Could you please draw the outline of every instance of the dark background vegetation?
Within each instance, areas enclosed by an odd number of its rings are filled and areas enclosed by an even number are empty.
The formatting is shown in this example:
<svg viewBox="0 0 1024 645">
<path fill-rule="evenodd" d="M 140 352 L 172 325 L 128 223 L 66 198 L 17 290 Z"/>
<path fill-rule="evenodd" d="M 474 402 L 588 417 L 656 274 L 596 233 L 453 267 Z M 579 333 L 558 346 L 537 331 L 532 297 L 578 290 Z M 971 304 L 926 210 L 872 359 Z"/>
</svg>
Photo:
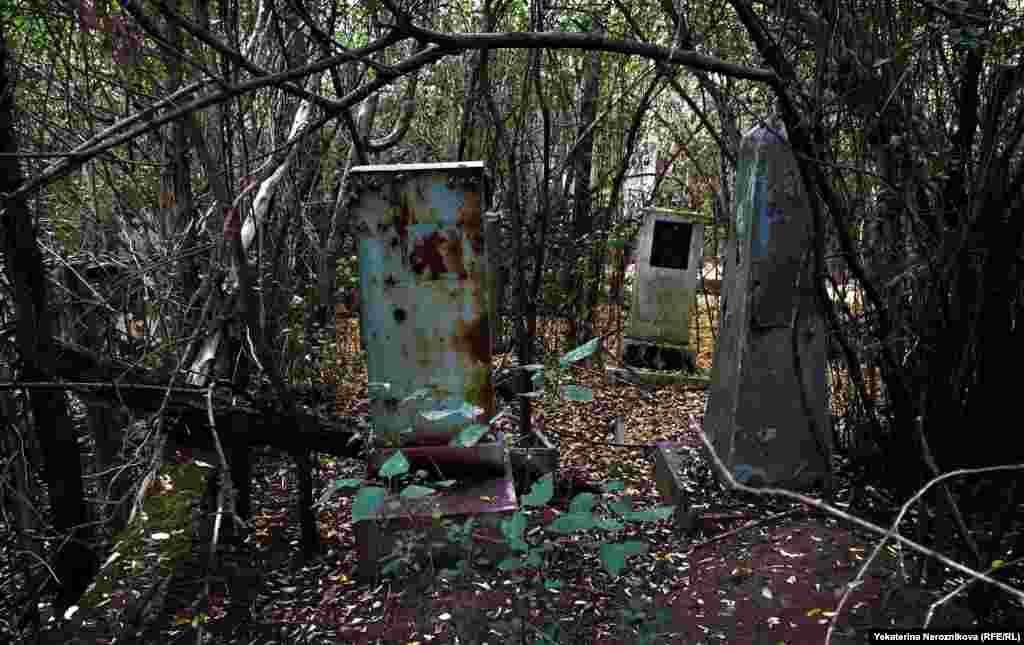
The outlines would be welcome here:
<svg viewBox="0 0 1024 645">
<path fill-rule="evenodd" d="M 743 131 L 766 122 L 786 128 L 813 211 L 814 245 L 808 250 L 828 324 L 836 445 L 851 471 L 895 508 L 927 480 L 951 470 L 1024 462 L 1015 433 L 1016 368 L 1024 351 L 1022 275 L 1024 175 L 1024 16 L 1015 2 L 973 0 L 593 3 L 529 1 L 308 3 L 303 0 L 188 2 L 0 0 L 0 424 L 3 521 L 19 583 L 8 630 L 31 628 L 40 598 L 62 610 L 76 601 L 166 458 L 168 437 L 202 426 L 215 406 L 232 469 L 245 478 L 248 448 L 229 428 L 282 444 L 257 419 L 297 420 L 303 439 L 277 446 L 303 464 L 312 450 L 323 451 L 330 422 L 315 410 L 335 384 L 334 305 L 352 298 L 355 270 L 348 226 L 348 169 L 357 164 L 484 159 L 491 178 L 490 208 L 502 211 L 502 317 L 497 340 L 524 364 L 545 360 L 537 320 L 564 319 L 562 352 L 593 337 L 608 283 L 623 267 L 622 241 L 632 239 L 643 205 L 703 210 L 728 232 L 735 208 L 735 158 Z M 952 478 L 929 492 L 915 519 L 921 540 L 981 571 L 1024 554 L 1019 518 L 1019 470 Z M 997 611 L 1007 596 L 976 584 L 969 595 L 979 615 Z M 945 572 L 920 558 L 912 580 L 936 584 Z"/>
</svg>

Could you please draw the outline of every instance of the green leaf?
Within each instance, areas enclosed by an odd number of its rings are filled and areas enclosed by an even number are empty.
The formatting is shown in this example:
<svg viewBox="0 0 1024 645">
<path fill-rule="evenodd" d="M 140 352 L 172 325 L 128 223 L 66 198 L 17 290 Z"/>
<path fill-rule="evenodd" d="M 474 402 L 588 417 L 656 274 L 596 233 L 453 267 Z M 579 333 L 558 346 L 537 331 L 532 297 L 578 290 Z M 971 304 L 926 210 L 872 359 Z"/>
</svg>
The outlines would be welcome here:
<svg viewBox="0 0 1024 645">
<path fill-rule="evenodd" d="M 595 497 L 592 493 L 586 492 L 578 494 L 571 500 L 569 510 L 570 513 L 588 513 L 592 511 L 594 505 Z"/>
<path fill-rule="evenodd" d="M 448 527 L 448 540 L 453 543 L 467 546 L 472 537 L 472 533 L 475 523 L 474 518 L 471 518 L 463 524 L 458 524 Z"/>
<path fill-rule="evenodd" d="M 397 558 L 387 563 L 381 570 L 381 575 L 389 575 L 394 573 L 398 573 L 403 563 L 401 559 Z"/>
<path fill-rule="evenodd" d="M 591 20 L 589 16 L 575 17 L 577 16 L 564 16 L 560 23 L 561 31 L 566 32 L 588 33 L 591 29 Z"/>
<path fill-rule="evenodd" d="M 596 527 L 605 530 L 621 530 L 625 525 L 621 522 L 612 518 L 598 518 L 596 522 Z"/>
<path fill-rule="evenodd" d="M 537 638 L 533 641 L 533 645 L 558 645 L 562 642 L 561 635 L 562 634 L 560 624 L 556 622 L 546 626 L 543 631 L 537 633 Z"/>
<path fill-rule="evenodd" d="M 623 513 L 623 519 L 630 521 L 646 522 L 651 521 L 656 521 L 668 519 L 672 517 L 675 511 L 675 507 L 669 506 L 662 506 L 644 511 L 639 511 Z"/>
<path fill-rule="evenodd" d="M 455 564 L 454 568 L 447 568 L 441 569 L 438 573 L 439 577 L 446 578 L 456 578 L 461 576 L 467 571 L 467 564 L 466 560 L 460 560 Z"/>
<path fill-rule="evenodd" d="M 500 525 L 501 531 L 510 547 L 514 550 L 519 551 L 527 551 L 529 547 L 527 543 L 523 541 L 522 537 L 527 525 L 527 520 L 525 515 L 521 512 L 517 512 L 509 520 L 501 520 Z"/>
<path fill-rule="evenodd" d="M 425 497 L 433 494 L 437 491 L 431 488 L 412 484 L 414 485 L 406 486 L 400 493 L 400 497 L 413 499 Z"/>
<path fill-rule="evenodd" d="M 458 483 L 457 480 L 445 480 L 441 481 L 432 483 L 436 486 L 444 488 L 449 488 Z"/>
<path fill-rule="evenodd" d="M 543 565 L 543 561 L 541 555 L 541 550 L 537 549 L 531 549 L 528 554 L 526 559 L 524 562 L 525 565 L 539 568 Z"/>
<path fill-rule="evenodd" d="M 386 496 L 386 489 L 378 487 L 363 487 L 359 492 L 353 502 L 352 507 L 352 522 L 355 523 L 363 520 L 372 519 L 376 511 L 383 503 Z"/>
<path fill-rule="evenodd" d="M 609 504 L 609 509 L 620 515 L 625 515 L 632 512 L 633 501 L 632 496 L 627 495 Z"/>
<path fill-rule="evenodd" d="M 593 391 L 589 388 L 578 386 L 574 384 L 571 384 L 563 386 L 562 393 L 563 397 L 570 401 L 585 402 L 593 401 L 594 397 Z"/>
<path fill-rule="evenodd" d="M 503 571 L 513 571 L 521 568 L 524 566 L 524 562 L 518 558 L 509 558 L 498 563 L 498 568 Z"/>
<path fill-rule="evenodd" d="M 625 485 L 623 481 L 619 480 L 613 480 L 608 482 L 603 485 L 605 492 L 620 492 L 625 490 Z"/>
<path fill-rule="evenodd" d="M 597 337 L 565 354 L 560 360 L 560 364 L 565 367 L 572 363 L 582 360 L 590 356 L 596 352 L 600 345 L 601 337 Z"/>
<path fill-rule="evenodd" d="M 544 582 L 545 589 L 553 589 L 555 590 L 563 588 L 563 583 L 561 580 L 553 579 L 546 579 Z"/>
<path fill-rule="evenodd" d="M 542 506 L 548 503 L 552 499 L 554 490 L 552 474 L 548 474 L 532 484 L 529 494 L 520 499 L 523 506 Z"/>
<path fill-rule="evenodd" d="M 465 547 L 469 547 L 471 543 L 473 530 L 475 526 L 475 518 L 469 518 L 465 523 L 460 526 L 452 527 L 449 531 L 449 540 Z"/>
<path fill-rule="evenodd" d="M 458 447 L 473 447 L 488 430 L 488 426 L 480 424 L 472 424 L 463 429 L 453 440 L 451 445 Z"/>
<path fill-rule="evenodd" d="M 585 530 L 594 528 L 596 524 L 594 516 L 589 513 L 567 513 L 560 516 L 548 525 L 548 530 L 560 533 L 571 533 L 580 530 Z"/>
<path fill-rule="evenodd" d="M 357 488 L 363 484 L 363 480 L 358 478 L 346 478 L 342 479 L 338 479 L 333 482 L 332 486 L 338 489 L 345 488 Z"/>
<path fill-rule="evenodd" d="M 450 543 L 454 543 L 459 544 L 462 540 L 461 526 L 456 525 L 454 526 L 449 526 L 447 529 L 447 538 Z"/>
<path fill-rule="evenodd" d="M 500 527 L 503 534 L 509 541 L 521 541 L 522 536 L 527 524 L 526 516 L 521 512 L 515 512 L 512 517 L 506 520 L 501 520 Z"/>
<path fill-rule="evenodd" d="M 646 552 L 648 548 L 647 543 L 636 541 L 632 541 L 619 544 L 602 544 L 600 548 L 600 558 L 609 574 L 614 577 L 620 575 L 622 571 L 625 567 L 626 559 L 632 556 L 641 554 Z"/>
<path fill-rule="evenodd" d="M 400 449 L 384 462 L 380 469 L 380 475 L 384 477 L 389 478 L 408 473 L 410 465 L 407 459 Z"/>
</svg>

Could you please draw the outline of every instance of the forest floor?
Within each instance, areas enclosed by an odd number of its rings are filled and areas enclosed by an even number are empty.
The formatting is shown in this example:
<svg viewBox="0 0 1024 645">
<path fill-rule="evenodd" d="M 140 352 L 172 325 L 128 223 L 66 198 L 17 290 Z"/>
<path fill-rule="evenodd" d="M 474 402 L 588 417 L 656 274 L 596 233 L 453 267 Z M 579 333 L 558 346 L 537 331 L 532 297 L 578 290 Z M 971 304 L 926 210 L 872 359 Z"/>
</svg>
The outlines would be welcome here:
<svg viewBox="0 0 1024 645">
<path fill-rule="evenodd" d="M 702 419 L 706 392 L 694 387 L 666 386 L 644 391 L 634 386 L 608 384 L 602 368 L 573 368 L 573 381 L 593 389 L 595 400 L 538 407 L 534 421 L 559 444 L 561 470 L 577 483 L 622 480 L 638 508 L 659 505 L 652 464 L 641 448 L 608 447 L 607 426 L 617 416 L 626 420 L 625 444 L 648 445 L 668 439 L 694 449 L 682 476 L 691 492 L 697 519 L 694 532 L 683 535 L 670 520 L 630 524 L 613 541 L 638 540 L 650 545 L 646 553 L 630 558 L 621 576 L 609 576 L 597 554 L 601 537 L 587 531 L 567 535 L 545 534 L 540 527 L 568 510 L 571 493 L 564 490 L 545 508 L 531 511 L 526 536 L 544 535 L 553 548 L 540 570 L 508 572 L 478 558 L 463 576 L 447 580 L 429 566 L 369 583 L 358 581 L 350 495 L 338 495 L 322 508 L 317 519 L 323 553 L 307 561 L 301 556 L 295 466 L 288 457 L 261 454 L 254 463 L 251 533 L 245 545 L 225 545 L 221 568 L 211 579 L 211 594 L 196 603 L 197 585 L 172 585 L 169 594 L 181 594 L 136 642 L 194 643 L 200 627 L 207 642 L 240 644 L 363 643 L 425 644 L 430 643 L 710 643 L 799 644 L 824 642 L 830 624 L 835 623 L 831 643 L 868 643 L 867 627 L 917 626 L 942 589 L 925 594 L 902 585 L 901 550 L 888 546 L 837 614 L 837 602 L 874 547 L 875 538 L 840 521 L 786 500 L 740 494 L 720 488 L 700 454 L 690 418 Z M 349 416 L 366 415 L 366 375 L 353 360 L 338 391 L 338 408 Z M 366 466 L 360 461 L 321 457 L 313 470 L 316 498 L 337 478 L 364 478 Z M 938 609 L 934 625 L 967 626 L 970 615 L 955 602 Z M 848 509 L 853 485 L 840 477 L 832 503 Z M 66 642 L 120 643 L 134 640 L 113 630 L 106 636 Z M 708 368 L 711 351 L 703 346 L 698 363 Z M 558 634 L 558 641 L 543 640 L 541 634 Z M 192 576 L 187 568 L 175 577 Z"/>
<path fill-rule="evenodd" d="M 576 535 L 553 539 L 558 547 L 540 573 L 509 575 L 493 567 L 474 567 L 464 579 L 452 582 L 408 575 L 371 584 L 356 582 L 355 538 L 350 521 L 350 497 L 342 497 L 320 516 L 321 537 L 330 550 L 324 558 L 306 566 L 299 566 L 297 521 L 294 515 L 293 480 L 276 472 L 274 463 L 266 463 L 256 497 L 257 570 L 264 571 L 256 603 L 262 633 L 283 643 L 490 643 L 517 642 L 525 620 L 539 631 L 559 623 L 561 643 L 638 643 L 638 631 L 624 618 L 631 609 L 664 618 L 657 643 L 822 643 L 838 597 L 873 543 L 830 520 L 791 505 L 733 495 L 713 487 L 698 496 L 707 509 L 699 514 L 697 534 L 683 538 L 669 520 L 628 528 L 620 538 L 646 541 L 651 550 L 630 560 L 623 575 L 614 579 L 604 571 L 594 547 Z M 632 464 L 632 478 L 621 467 L 613 478 L 625 480 L 639 507 L 659 504 L 651 470 L 640 454 L 618 448 L 614 457 L 581 441 L 562 455 L 566 463 L 586 467 L 597 481 L 611 464 Z M 659 392 L 657 405 L 629 419 L 648 418 L 647 437 L 639 424 L 627 437 L 627 443 L 668 437 L 693 445 L 683 420 L 702 406 L 700 391 Z M 861 642 L 845 636 L 847 627 L 885 624 L 878 612 L 882 587 L 894 572 L 892 551 L 851 597 L 834 643 Z M 360 475 L 361 465 L 336 462 L 320 469 L 327 479 Z M 696 487 L 710 486 L 710 472 L 698 463 L 688 475 Z M 616 390 L 604 396 L 595 382 L 598 402 L 621 405 L 624 392 Z M 544 426 L 568 448 L 574 439 L 557 431 L 560 425 L 549 421 Z M 545 589 L 539 578 L 562 580 L 560 589 Z M 563 495 L 551 507 L 566 512 L 569 500 Z M 538 642 L 538 632 L 526 627 L 529 643 Z M 257 635 L 240 624 L 247 638 Z M 588 413 L 586 426 L 598 425 Z M 530 518 L 539 522 L 545 515 L 538 513 Z M 730 531 L 760 521 L 746 530 Z"/>
</svg>

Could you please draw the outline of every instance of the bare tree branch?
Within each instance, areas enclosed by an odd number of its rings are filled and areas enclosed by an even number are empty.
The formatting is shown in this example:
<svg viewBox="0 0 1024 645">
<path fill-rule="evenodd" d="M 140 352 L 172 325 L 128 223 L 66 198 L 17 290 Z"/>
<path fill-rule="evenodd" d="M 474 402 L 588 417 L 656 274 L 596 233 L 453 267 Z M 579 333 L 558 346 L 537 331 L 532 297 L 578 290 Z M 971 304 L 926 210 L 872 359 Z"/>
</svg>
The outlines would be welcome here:
<svg viewBox="0 0 1024 645">
<path fill-rule="evenodd" d="M 443 48 L 449 55 L 468 50 L 489 49 L 573 49 L 589 51 L 599 51 L 637 56 L 672 65 L 681 65 L 694 69 L 721 74 L 725 76 L 767 83 L 775 82 L 778 78 L 772 70 L 731 63 L 692 51 L 674 49 L 637 41 L 623 40 L 591 34 L 558 32 L 457 33 L 449 34 L 418 27 L 408 21 L 400 19 L 396 31 Z"/>
<path fill-rule="evenodd" d="M 262 88 L 305 77 L 328 69 L 332 66 L 351 60 L 355 53 L 348 53 L 343 56 L 335 56 L 304 66 L 246 82 L 200 97 L 117 136 L 101 135 L 74 149 L 71 156 L 53 164 L 4 198 L 26 198 L 52 182 L 69 174 L 94 157 L 110 149 L 139 137 L 183 116 Z M 411 73 L 448 55 L 438 47 L 432 47 L 391 68 L 392 73 L 379 75 L 376 79 L 353 91 L 341 99 L 336 107 L 338 110 L 353 106 L 380 89 L 389 85 L 402 76 Z M 358 57 L 368 55 L 402 40 L 401 36 L 390 34 L 359 51 Z M 145 117 L 135 115 L 110 127 L 105 133 L 122 132 L 129 123 L 134 123 Z M 329 114 L 308 129 L 306 133 L 314 131 L 335 115 Z M 183 89 L 177 94 L 178 98 L 193 93 L 200 84 Z M 149 108 L 148 115 L 157 109 Z M 171 101 L 166 98 L 162 106 Z"/>
<path fill-rule="evenodd" d="M 224 44 L 212 33 L 182 16 L 164 3 L 158 3 L 159 10 L 168 20 L 184 29 L 196 38 L 214 49 L 247 71 L 258 77 L 269 76 L 270 72 L 255 64 L 240 53 Z M 307 100 L 326 110 L 334 110 L 339 109 L 337 100 L 329 99 L 290 83 L 282 83 L 278 88 L 301 99 Z M 130 0 L 123 0 L 122 4 L 138 19 L 138 15 L 142 15 L 141 8 L 137 6 Z M 367 59 L 360 61 L 379 70 L 386 69 Z"/>
</svg>

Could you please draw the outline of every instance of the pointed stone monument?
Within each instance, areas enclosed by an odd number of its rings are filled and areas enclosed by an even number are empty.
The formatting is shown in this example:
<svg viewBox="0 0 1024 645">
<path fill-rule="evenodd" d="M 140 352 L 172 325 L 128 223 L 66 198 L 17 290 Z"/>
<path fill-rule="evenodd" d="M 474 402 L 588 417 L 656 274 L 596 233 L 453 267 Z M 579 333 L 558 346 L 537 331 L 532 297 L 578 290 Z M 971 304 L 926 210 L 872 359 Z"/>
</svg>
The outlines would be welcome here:
<svg viewBox="0 0 1024 645">
<path fill-rule="evenodd" d="M 726 246 L 722 298 L 722 317 L 704 423 L 704 427 L 718 454 L 741 484 L 803 488 L 826 478 L 831 451 L 831 435 L 827 411 L 825 326 L 814 293 L 812 267 L 806 258 L 813 239 L 811 213 L 795 159 L 781 127 L 753 127 L 741 141 L 737 172 L 735 230 Z M 796 359 L 793 350 L 795 321 Z"/>
</svg>

